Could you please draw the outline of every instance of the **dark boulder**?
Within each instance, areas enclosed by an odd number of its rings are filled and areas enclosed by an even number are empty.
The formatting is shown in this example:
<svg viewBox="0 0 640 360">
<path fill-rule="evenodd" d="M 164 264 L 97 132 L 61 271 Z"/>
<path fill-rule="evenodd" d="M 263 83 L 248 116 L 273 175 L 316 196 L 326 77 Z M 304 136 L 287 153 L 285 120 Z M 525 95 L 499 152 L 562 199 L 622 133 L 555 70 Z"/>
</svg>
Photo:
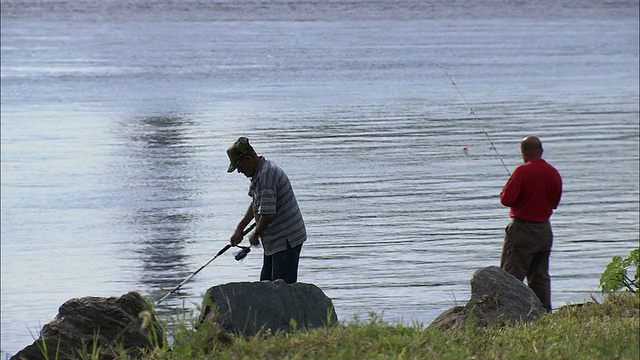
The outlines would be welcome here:
<svg viewBox="0 0 640 360">
<path fill-rule="evenodd" d="M 274 281 L 230 283 L 209 288 L 205 295 L 200 316 L 201 322 L 214 323 L 219 331 L 252 336 L 263 330 L 269 330 L 273 333 L 281 331 L 291 331 L 296 329 L 325 327 L 336 323 L 338 319 L 331 299 L 326 296 L 321 289 L 314 285 L 303 283 L 288 284 L 281 280 Z"/>
<path fill-rule="evenodd" d="M 503 326 L 507 324 L 514 324 L 520 322 L 531 322 L 547 313 L 539 299 L 530 288 L 510 274 L 496 266 L 490 266 L 476 271 L 471 281 L 471 297 L 465 306 L 458 306 L 444 312 L 434 320 L 430 326 L 441 329 L 461 329 L 469 325 L 477 327 L 494 326 Z"/>
<path fill-rule="evenodd" d="M 50 322 L 44 326 L 37 340 L 16 354 L 11 359 L 26 359 L 30 360 L 51 359 L 90 358 L 86 355 L 96 354 L 101 359 L 116 359 L 124 350 L 131 358 L 142 358 L 144 351 L 150 351 L 156 346 L 161 347 L 164 341 L 163 330 L 155 319 L 153 312 L 148 304 L 138 292 L 130 292 L 120 297 L 111 297 L 107 298 L 95 297 L 74 298 L 65 302 L 59 309 L 58 315 Z"/>
</svg>

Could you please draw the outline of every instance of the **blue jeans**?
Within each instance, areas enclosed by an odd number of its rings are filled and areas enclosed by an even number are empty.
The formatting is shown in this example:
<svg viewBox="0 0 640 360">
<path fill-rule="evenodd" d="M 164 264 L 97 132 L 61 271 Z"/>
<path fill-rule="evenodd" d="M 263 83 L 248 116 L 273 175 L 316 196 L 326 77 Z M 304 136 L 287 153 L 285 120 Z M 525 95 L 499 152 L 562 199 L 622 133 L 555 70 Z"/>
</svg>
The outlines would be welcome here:
<svg viewBox="0 0 640 360">
<path fill-rule="evenodd" d="M 279 252 L 269 256 L 264 255 L 263 266 L 261 272 L 260 280 L 268 280 L 273 281 L 277 279 L 281 279 L 290 284 L 297 282 L 297 276 L 299 260 L 302 244 L 301 244 L 293 248 L 291 248 L 287 240 L 287 250 Z"/>
</svg>

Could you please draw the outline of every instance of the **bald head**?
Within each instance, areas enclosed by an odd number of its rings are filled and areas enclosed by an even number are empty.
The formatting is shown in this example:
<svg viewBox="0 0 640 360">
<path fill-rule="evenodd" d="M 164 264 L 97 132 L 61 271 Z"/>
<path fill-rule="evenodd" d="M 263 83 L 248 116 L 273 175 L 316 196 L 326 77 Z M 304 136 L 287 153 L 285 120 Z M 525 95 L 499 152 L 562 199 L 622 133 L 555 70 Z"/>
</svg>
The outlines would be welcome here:
<svg viewBox="0 0 640 360">
<path fill-rule="evenodd" d="M 526 136 L 521 142 L 521 149 L 522 157 L 525 163 L 532 159 L 536 159 L 541 158 L 543 152 L 543 148 L 540 139 L 534 136 Z"/>
</svg>

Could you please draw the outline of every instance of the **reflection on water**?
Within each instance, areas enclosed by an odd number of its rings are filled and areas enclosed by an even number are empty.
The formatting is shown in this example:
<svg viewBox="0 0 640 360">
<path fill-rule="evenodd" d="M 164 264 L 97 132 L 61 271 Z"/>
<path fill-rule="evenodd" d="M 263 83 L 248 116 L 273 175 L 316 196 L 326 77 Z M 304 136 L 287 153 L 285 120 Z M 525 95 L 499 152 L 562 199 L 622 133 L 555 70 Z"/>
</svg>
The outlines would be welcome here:
<svg viewBox="0 0 640 360">
<path fill-rule="evenodd" d="M 131 207 L 131 213 L 126 216 L 131 225 L 138 228 L 135 232 L 143 237 L 137 240 L 138 245 L 134 251 L 140 258 L 142 269 L 140 282 L 153 289 L 150 296 L 156 299 L 160 297 L 163 289 L 176 286 L 179 279 L 186 277 L 190 270 L 187 265 L 188 254 L 184 251 L 190 237 L 191 222 L 197 218 L 193 211 L 198 193 L 191 185 L 193 163 L 191 159 L 193 149 L 188 146 L 186 135 L 194 124 L 187 118 L 175 115 L 161 116 L 138 117 L 121 122 L 122 132 L 127 138 L 125 150 L 126 166 L 119 168 L 120 172 L 113 175 L 122 180 L 122 186 L 130 190 L 131 197 L 127 199 Z"/>
</svg>

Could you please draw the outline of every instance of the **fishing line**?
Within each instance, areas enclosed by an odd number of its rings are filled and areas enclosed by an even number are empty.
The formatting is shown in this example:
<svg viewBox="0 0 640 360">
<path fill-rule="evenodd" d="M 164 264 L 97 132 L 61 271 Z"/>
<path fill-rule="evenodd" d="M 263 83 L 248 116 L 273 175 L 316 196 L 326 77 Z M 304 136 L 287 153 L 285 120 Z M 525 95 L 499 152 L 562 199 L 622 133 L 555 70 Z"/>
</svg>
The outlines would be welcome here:
<svg viewBox="0 0 640 360">
<path fill-rule="evenodd" d="M 460 90 L 455 82 L 448 72 L 441 66 L 436 64 L 436 66 L 440 68 L 445 74 L 449 79 L 466 104 L 469 109 L 471 114 L 473 115 L 477 122 L 481 122 L 480 121 L 475 112 L 469 103 L 464 95 Z M 494 144 L 491 138 L 484 129 L 483 132 L 487 138 L 491 145 L 491 147 L 495 152 L 509 176 L 512 176 L 508 169 L 501 156 Z"/>
</svg>

